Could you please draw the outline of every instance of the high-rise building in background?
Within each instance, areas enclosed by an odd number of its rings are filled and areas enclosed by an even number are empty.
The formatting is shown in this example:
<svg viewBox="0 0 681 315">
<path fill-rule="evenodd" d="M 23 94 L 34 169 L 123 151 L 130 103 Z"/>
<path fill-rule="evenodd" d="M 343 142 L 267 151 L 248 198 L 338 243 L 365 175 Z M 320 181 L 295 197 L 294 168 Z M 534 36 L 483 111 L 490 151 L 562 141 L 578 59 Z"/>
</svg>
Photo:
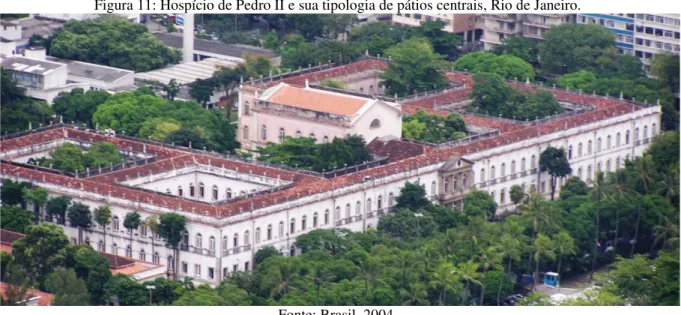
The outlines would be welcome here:
<svg viewBox="0 0 681 315">
<path fill-rule="evenodd" d="M 570 14 L 504 14 L 488 15 L 486 14 L 478 16 L 477 23 L 477 27 L 482 30 L 482 36 L 480 40 L 483 44 L 484 50 L 489 50 L 500 44 L 505 39 L 514 36 L 522 36 L 535 39 L 541 41 L 545 32 L 551 27 L 568 23 L 574 23 L 575 16 Z"/>
<path fill-rule="evenodd" d="M 665 53 L 679 54 L 680 48 L 680 14 L 577 14 L 577 23 L 582 24 L 599 24 L 616 34 L 616 44 L 621 54 L 637 55 L 642 61 L 646 70 L 649 70 L 650 63 L 654 55 Z"/>
</svg>

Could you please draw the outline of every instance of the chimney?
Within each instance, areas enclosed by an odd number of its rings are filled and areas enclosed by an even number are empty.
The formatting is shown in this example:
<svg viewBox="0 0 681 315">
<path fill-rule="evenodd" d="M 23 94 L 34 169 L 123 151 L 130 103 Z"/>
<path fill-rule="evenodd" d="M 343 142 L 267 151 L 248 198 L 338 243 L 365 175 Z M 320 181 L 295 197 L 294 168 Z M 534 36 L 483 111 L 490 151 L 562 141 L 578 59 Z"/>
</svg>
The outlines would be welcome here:
<svg viewBox="0 0 681 315">
<path fill-rule="evenodd" d="M 186 13 L 188 14 L 184 14 L 183 25 L 184 29 L 183 34 L 183 48 L 182 52 L 183 56 L 183 63 L 193 62 L 194 48 L 194 14 Z"/>
</svg>

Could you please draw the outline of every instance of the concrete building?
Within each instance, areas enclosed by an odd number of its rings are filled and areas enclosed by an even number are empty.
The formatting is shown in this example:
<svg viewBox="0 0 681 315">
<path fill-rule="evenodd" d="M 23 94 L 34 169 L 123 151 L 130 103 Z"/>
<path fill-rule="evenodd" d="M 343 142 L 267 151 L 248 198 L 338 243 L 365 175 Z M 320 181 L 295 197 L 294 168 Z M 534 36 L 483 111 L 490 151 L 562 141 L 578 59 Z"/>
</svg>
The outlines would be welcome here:
<svg viewBox="0 0 681 315">
<path fill-rule="evenodd" d="M 679 54 L 681 42 L 679 28 L 681 25 L 680 19 L 681 15 L 677 14 L 577 14 L 577 23 L 584 24 L 599 24 L 616 34 L 616 44 L 621 54 L 635 55 L 641 59 L 647 72 L 654 56 L 658 54 Z"/>
<path fill-rule="evenodd" d="M 31 18 L 24 18 L 16 20 L 0 20 L 0 57 L 8 57 L 13 55 L 22 54 L 29 45 L 30 38 L 33 36 L 47 37 L 63 27 L 63 23 L 49 20 L 42 20 Z"/>
<path fill-rule="evenodd" d="M 112 91 L 134 85 L 135 74 L 133 71 L 106 66 L 83 62 L 50 57 L 46 57 L 46 60 L 61 63 L 67 65 L 67 82 L 72 83 L 87 84 L 89 90 L 99 90 Z"/>
<path fill-rule="evenodd" d="M 514 36 L 522 36 L 535 39 L 539 41 L 543 40 L 543 34 L 551 27 L 563 24 L 574 23 L 575 16 L 570 14 L 483 14 L 478 16 L 477 23 L 477 27 L 482 29 L 483 34 L 480 40 L 483 44 L 484 50 L 490 50 L 499 45 L 505 39 Z"/>
<path fill-rule="evenodd" d="M 425 145 L 397 139 L 376 139 L 368 145 L 373 154 L 391 157 L 386 163 L 359 166 L 324 174 L 289 168 L 125 137 L 57 125 L 30 132 L 3 137 L 0 143 L 0 174 L 3 179 L 31 182 L 48 190 L 50 196 L 65 195 L 92 208 L 110 204 L 113 222 L 107 228 L 107 248 L 100 247 L 103 236 L 99 227 L 83 230 L 83 237 L 94 247 L 108 253 L 163 265 L 169 274 L 176 273 L 179 278 L 192 277 L 195 282 L 216 285 L 232 272 L 252 270 L 255 252 L 264 246 L 272 245 L 285 255 L 297 255 L 296 237 L 315 229 L 346 228 L 355 231 L 364 231 L 377 225 L 379 217 L 392 213 L 396 198 L 407 181 L 421 185 L 432 202 L 466 209 L 460 198 L 472 189 L 486 190 L 498 204 L 497 213 L 512 211 L 515 207 L 509 196 L 511 186 L 519 185 L 527 190 L 534 189 L 546 197 L 550 192 L 550 176 L 538 167 L 539 156 L 547 146 L 565 148 L 574 175 L 590 183 L 597 171 L 612 171 L 622 168 L 625 161 L 640 156 L 659 132 L 661 109 L 659 105 L 635 103 L 620 99 L 579 93 L 516 82 L 507 82 L 515 89 L 542 89 L 552 93 L 563 106 L 575 109 L 550 118 L 528 122 L 476 115 L 462 114 L 466 124 L 495 130 L 487 135 L 439 145 Z M 70 175 L 26 165 L 27 159 L 38 154 L 46 154 L 60 143 L 71 142 L 85 145 L 105 141 L 146 160 Z M 362 82 L 368 68 L 378 72 L 387 67 L 387 61 L 366 58 L 353 64 L 296 72 L 244 84 L 244 88 L 263 89 L 257 96 L 271 101 L 281 89 L 292 88 L 295 93 L 328 93 L 301 86 L 327 78 L 356 78 Z M 466 102 L 474 84 L 470 74 L 448 72 L 445 76 L 464 87 L 441 90 L 397 100 L 403 112 L 410 113 L 421 110 L 444 115 L 452 105 Z M 179 257 L 145 226 L 128 232 L 122 225 L 125 214 L 137 211 L 143 218 L 166 213 L 181 213 L 186 219 L 186 231 L 180 246 Z M 64 218 L 53 218 L 36 205 L 28 204 L 27 208 L 35 211 L 47 221 L 57 221 L 71 239 L 78 238 L 78 230 L 65 224 Z M 310 105 L 308 99 L 295 97 L 296 105 L 300 108 Z M 389 112 L 394 111 L 370 97 L 370 102 Z M 268 125 L 266 139 L 276 140 L 276 129 L 272 136 Z M 316 134 L 322 134 L 327 127 L 320 127 Z M 325 102 L 327 107 L 345 108 Z M 559 179 L 558 190 L 565 179 Z"/>
<path fill-rule="evenodd" d="M 37 99 L 44 100 L 51 104 L 53 99 L 61 92 L 65 91 L 67 92 L 77 87 L 83 88 L 87 88 L 87 84 L 70 84 L 67 82 L 68 72 L 65 64 L 44 60 L 34 59 L 22 57 L 10 57 L 2 60 L 2 67 L 12 74 L 18 85 L 26 89 L 26 94 L 31 97 Z"/>
<path fill-rule="evenodd" d="M 271 51 L 266 49 L 252 46 L 236 44 L 225 44 L 220 42 L 200 39 L 194 39 L 193 44 L 194 55 L 193 60 L 198 61 L 208 58 L 214 58 L 239 62 L 242 63 L 246 61 L 241 57 L 245 54 L 252 56 L 263 56 L 269 58 L 275 66 L 280 65 L 280 57 Z M 163 43 L 172 48 L 183 50 L 183 37 L 177 34 L 163 33 L 154 33 L 153 35 L 160 39 Z"/>
</svg>

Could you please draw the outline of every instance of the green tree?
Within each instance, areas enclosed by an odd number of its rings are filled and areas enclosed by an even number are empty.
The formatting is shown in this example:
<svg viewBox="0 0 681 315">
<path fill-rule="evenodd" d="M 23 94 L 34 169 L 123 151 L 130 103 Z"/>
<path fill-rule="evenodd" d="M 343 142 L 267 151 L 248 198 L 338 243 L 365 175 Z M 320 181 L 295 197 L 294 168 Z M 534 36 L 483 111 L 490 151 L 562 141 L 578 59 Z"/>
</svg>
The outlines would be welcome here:
<svg viewBox="0 0 681 315">
<path fill-rule="evenodd" d="M 175 144 L 173 145 L 202 149 L 204 146 L 204 141 L 199 132 L 193 129 L 186 128 L 182 128 L 169 133 L 166 137 L 166 141 Z"/>
<path fill-rule="evenodd" d="M 23 199 L 32 203 L 34 207 L 37 221 L 39 222 L 41 221 L 42 207 L 48 200 L 48 192 L 45 188 L 37 187 L 33 189 L 23 188 L 22 193 Z"/>
<path fill-rule="evenodd" d="M 386 50 L 386 54 L 392 58 L 392 62 L 388 66 L 384 73 L 380 75 L 381 80 L 380 84 L 385 87 L 385 95 L 391 95 L 396 94 L 399 96 L 409 95 L 419 91 L 427 91 L 440 88 L 447 84 L 447 80 L 438 69 L 438 63 L 442 60 L 442 56 L 433 52 L 432 46 L 426 39 L 420 38 L 411 38 Z"/>
<path fill-rule="evenodd" d="M 127 135 L 136 135 L 145 120 L 149 118 L 163 116 L 163 112 L 161 109 L 164 104 L 164 100 L 158 97 L 150 95 L 143 95 L 137 96 L 130 92 L 121 92 L 113 95 L 108 98 L 105 103 L 98 106 L 92 117 L 93 124 L 99 124 L 100 129 L 105 129 L 110 128 Z"/>
<path fill-rule="evenodd" d="M 96 168 L 102 166 L 114 165 L 119 164 L 124 161 L 123 156 L 115 145 L 109 142 L 100 142 L 91 145 L 88 149 L 86 154 L 86 168 Z"/>
<path fill-rule="evenodd" d="M 174 306 L 226 306 L 224 299 L 213 289 L 205 285 L 200 287 L 196 290 L 191 291 L 187 291 L 178 299 L 171 304 Z"/>
<path fill-rule="evenodd" d="M 138 282 L 133 278 L 127 275 L 119 273 L 113 276 L 105 285 L 105 289 L 111 297 L 116 296 L 120 306 L 142 306 L 147 305 L 150 303 L 147 289 L 146 289 L 144 284 Z M 154 291 L 165 289 L 161 286 L 157 286 Z"/>
<path fill-rule="evenodd" d="M 583 70 L 579 70 L 578 72 L 569 73 L 561 76 L 556 80 L 556 85 L 561 88 L 566 88 L 575 91 L 579 89 L 585 89 L 593 85 L 597 80 L 595 73 Z"/>
<path fill-rule="evenodd" d="M 463 306 L 467 301 L 467 297 L 470 291 L 470 285 L 473 284 L 477 285 L 481 285 L 480 279 L 481 275 L 478 271 L 480 265 L 472 260 L 468 260 L 457 265 L 455 271 L 458 275 L 460 280 L 465 284 L 463 291 L 462 289 L 461 305 Z"/>
<path fill-rule="evenodd" d="M 534 241 L 532 250 L 535 266 L 535 270 L 532 288 L 533 292 L 535 290 L 535 286 L 539 278 L 539 267 L 541 259 L 545 258 L 549 260 L 554 260 L 556 256 L 554 242 L 547 236 L 540 233 Z"/>
<path fill-rule="evenodd" d="M 205 107 L 209 101 L 215 90 L 216 84 L 212 78 L 208 78 L 206 79 L 199 79 L 189 84 L 189 93 L 192 98 Z"/>
<path fill-rule="evenodd" d="M 402 306 L 416 305 L 428 305 L 430 304 L 427 298 L 428 294 L 425 286 L 421 283 L 413 283 L 409 284 L 407 288 L 400 288 L 400 295 L 403 300 Z"/>
<path fill-rule="evenodd" d="M 606 196 L 608 188 L 605 181 L 605 174 L 599 171 L 597 171 L 595 175 L 595 179 L 592 183 L 593 187 L 590 192 L 591 198 L 596 199 L 595 218 L 595 238 L 592 245 L 592 264 L 591 268 L 590 279 L 592 279 L 595 272 L 597 257 L 600 245 L 600 232 L 601 202 Z"/>
<path fill-rule="evenodd" d="M 430 201 L 426 197 L 426 193 L 425 188 L 417 183 L 413 183 L 406 181 L 404 187 L 400 188 L 400 192 L 399 196 L 395 200 L 397 209 L 408 209 L 412 211 L 417 211 L 424 208 L 428 207 L 430 205 Z"/>
<path fill-rule="evenodd" d="M 25 297 L 29 287 L 29 282 L 25 272 L 22 270 L 21 266 L 10 263 L 6 268 L 2 270 L 3 275 L 2 277 L 5 285 L 4 294 L 0 295 L 0 299 L 4 307 L 5 306 L 26 306 L 26 301 Z"/>
<path fill-rule="evenodd" d="M 484 287 L 485 295 L 489 295 L 496 296 L 496 300 L 497 306 L 501 305 L 501 298 L 509 295 L 514 292 L 514 282 L 504 272 L 497 270 L 491 270 L 488 274 L 484 283 Z"/>
<path fill-rule="evenodd" d="M 71 201 L 70 197 L 63 196 L 54 197 L 49 199 L 46 204 L 46 208 L 47 212 L 50 216 L 56 216 L 59 218 L 64 218 L 67 210 L 70 205 Z"/>
<path fill-rule="evenodd" d="M 79 246 L 74 257 L 75 263 L 75 270 L 78 277 L 84 280 L 90 296 L 90 304 L 95 305 L 101 305 L 109 299 L 108 293 L 105 289 L 105 284 L 111 279 L 112 275 L 109 269 L 109 263 L 107 259 L 89 246 Z"/>
<path fill-rule="evenodd" d="M 418 35 L 427 38 L 433 47 L 433 51 L 444 56 L 446 56 L 451 60 L 457 58 L 459 54 L 458 47 L 463 44 L 463 40 L 462 36 L 444 31 L 446 24 L 446 22 L 437 20 L 439 21 L 426 21 L 420 24 L 420 26 L 414 31 Z"/>
<path fill-rule="evenodd" d="M 265 246 L 257 250 L 254 256 L 254 262 L 255 266 L 259 265 L 267 259 L 271 257 L 275 257 L 281 255 L 279 251 L 273 246 Z M 315 231 L 310 232 L 311 233 Z"/>
<path fill-rule="evenodd" d="M 479 190 L 473 190 L 468 192 L 464 198 L 464 213 L 469 217 L 481 216 L 487 219 L 490 219 L 494 218 L 497 208 L 497 204 L 487 192 Z"/>
<path fill-rule="evenodd" d="M 566 200 L 573 196 L 586 196 L 588 192 L 588 189 L 585 183 L 578 177 L 572 176 L 567 179 L 561 189 L 559 196 L 561 200 Z"/>
<path fill-rule="evenodd" d="M 336 169 L 343 168 L 347 165 L 354 165 L 354 159 L 353 154 L 350 148 L 342 138 L 334 138 L 331 143 L 323 143 L 317 146 L 315 161 L 313 169 L 318 172 L 327 172 Z"/>
<path fill-rule="evenodd" d="M 481 266 L 483 270 L 482 275 L 481 287 L 480 294 L 480 305 L 484 305 L 485 290 L 485 286 L 487 282 L 487 276 L 490 269 L 503 271 L 503 263 L 504 253 L 499 251 L 495 246 L 491 246 L 486 248 L 479 248 L 479 252 L 478 259 Z"/>
<path fill-rule="evenodd" d="M 567 231 L 562 231 L 553 237 L 553 242 L 555 247 L 554 252 L 557 256 L 558 260 L 557 272 L 560 276 L 562 264 L 562 259 L 569 256 L 576 255 L 576 247 L 574 243 L 574 240 Z"/>
<path fill-rule="evenodd" d="M 669 87 L 674 92 L 679 92 L 679 77 L 680 59 L 678 54 L 674 55 L 670 54 L 655 54 L 650 69 L 651 74 L 657 78 L 663 86 Z"/>
<path fill-rule="evenodd" d="M 458 275 L 455 273 L 456 269 L 452 262 L 441 262 L 433 272 L 429 274 L 429 286 L 438 292 L 438 305 L 443 306 L 447 300 L 447 293 L 455 293 L 462 290 Z"/>
<path fill-rule="evenodd" d="M 166 141 L 169 134 L 178 130 L 181 129 L 182 124 L 176 119 L 171 117 L 159 117 L 146 120 L 142 125 L 139 131 L 139 138 L 150 138 L 157 141 Z"/>
<path fill-rule="evenodd" d="M 105 252 L 107 251 L 106 238 L 106 230 L 108 225 L 111 224 L 112 220 L 111 210 L 109 205 L 102 205 L 94 210 L 94 221 L 102 228 L 103 238 L 103 251 Z"/>
<path fill-rule="evenodd" d="M 23 208 L 25 208 L 25 202 L 23 193 L 24 189 L 30 189 L 33 185 L 29 182 L 15 182 L 9 179 L 2 180 L 2 186 L 0 186 L 0 198 L 2 199 L 3 205 L 19 205 Z"/>
<path fill-rule="evenodd" d="M 139 213 L 135 211 L 136 212 L 130 212 L 126 213 L 125 218 L 124 216 L 123 226 L 127 229 L 129 230 L 130 238 L 130 247 L 132 250 L 133 244 L 133 235 L 134 233 L 141 224 L 141 217 Z"/>
<path fill-rule="evenodd" d="M 500 45 L 495 46 L 492 52 L 499 55 L 504 54 L 514 56 L 522 59 L 531 64 L 536 64 L 537 62 L 538 48 L 537 41 L 523 36 L 512 36 L 503 39 Z"/>
<path fill-rule="evenodd" d="M 548 147 L 541 153 L 539 163 L 541 169 L 546 171 L 551 177 L 551 200 L 554 200 L 555 190 L 557 183 L 559 177 L 567 177 L 572 171 L 572 170 L 566 156 L 565 150 L 552 147 Z"/>
<path fill-rule="evenodd" d="M 52 119 L 53 109 L 44 101 L 31 99 L 25 95 L 25 90 L 17 85 L 12 75 L 3 68 L 0 68 L 2 75 L 0 78 L 1 96 L 3 101 L 3 105 L 0 109 L 0 123 L 5 134 L 26 130 L 30 127 L 35 128 L 41 125 L 47 125 Z"/>
<path fill-rule="evenodd" d="M 29 279 L 40 287 L 43 287 L 45 279 L 49 273 L 57 267 L 62 265 L 66 256 L 66 248 L 69 244 L 68 238 L 60 227 L 52 223 L 41 223 L 43 224 L 29 226 L 25 231 L 25 236 L 12 244 L 14 260 L 26 273 Z"/>
<path fill-rule="evenodd" d="M 92 215 L 88 206 L 79 202 L 75 202 L 68 209 L 68 218 L 72 226 L 78 228 L 78 244 L 82 244 L 83 240 L 82 233 L 83 229 L 89 229 L 92 223 Z"/>
<path fill-rule="evenodd" d="M 514 79 L 524 81 L 528 79 L 533 82 L 535 74 L 532 65 L 521 58 L 511 55 L 496 55 L 486 52 L 474 52 L 465 55 L 457 60 L 454 64 L 455 68 L 460 71 L 467 71 L 473 73 L 494 73 L 506 79 Z"/>
<path fill-rule="evenodd" d="M 240 83 L 243 77 L 247 76 L 247 71 L 245 66 L 241 65 L 236 67 L 222 67 L 213 73 L 211 79 L 215 83 L 216 87 L 220 87 L 222 91 L 224 91 L 226 96 L 229 97 L 233 94 Z M 225 115 L 226 119 L 230 119 L 232 107 L 232 103 L 228 99 L 228 103 L 226 106 L 226 111 Z"/>
<path fill-rule="evenodd" d="M 46 286 L 49 292 L 56 294 L 51 304 L 55 306 L 85 306 L 89 305 L 90 298 L 84 281 L 78 278 L 77 277 L 75 271 L 71 269 L 58 268 L 48 276 L 46 280 Z"/>
<path fill-rule="evenodd" d="M 3 205 L 0 209 L 0 228 L 5 230 L 14 231 L 20 233 L 24 233 L 29 226 L 33 225 L 34 215 L 30 212 L 25 210 L 18 206 L 11 206 Z"/>
<path fill-rule="evenodd" d="M 609 47 L 615 46 L 615 35 L 602 26 L 595 24 L 563 24 L 549 29 L 544 35 L 544 39 L 539 46 L 539 53 L 541 60 L 542 69 L 554 74 L 563 74 L 577 71 L 581 69 L 592 69 L 597 67 L 597 60 L 605 51 Z"/>
<path fill-rule="evenodd" d="M 513 185 L 510 190 L 509 192 L 510 198 L 516 207 L 516 209 L 518 205 L 525 197 L 525 193 L 523 187 L 519 185 Z"/>
<path fill-rule="evenodd" d="M 342 82 L 341 81 L 329 78 L 325 78 L 320 82 L 322 86 L 338 89 L 343 89 L 345 88 L 345 84 Z"/>
<path fill-rule="evenodd" d="M 179 266 L 179 243 L 181 242 L 183 233 L 185 230 L 185 217 L 176 213 L 165 213 L 160 216 L 158 228 L 158 232 L 174 250 L 175 262 L 174 266 Z M 178 273 L 177 268 L 173 268 L 173 278 L 176 282 Z"/>
<path fill-rule="evenodd" d="M 509 117 L 512 111 L 508 104 L 515 94 L 515 91 L 503 81 L 502 77 L 496 74 L 488 73 L 478 73 L 473 76 L 475 83 L 470 97 L 474 100 L 471 106 L 479 112 L 493 116 L 497 116 L 501 115 L 505 117 Z"/>
<path fill-rule="evenodd" d="M 56 57 L 100 64 L 118 68 L 133 70 L 137 72 L 143 72 L 161 68 L 170 63 L 176 63 L 179 59 L 179 55 L 164 44 L 157 38 L 150 33 L 144 24 L 133 23 L 123 18 L 108 18 L 77 21 L 73 20 L 65 23 L 63 29 L 52 37 L 50 48 L 50 54 Z"/>
<path fill-rule="evenodd" d="M 105 103 L 110 95 L 107 91 L 91 90 L 86 92 L 81 88 L 76 88 L 68 92 L 61 92 L 53 101 L 52 107 L 56 115 L 61 115 L 64 122 L 70 122 L 85 123 L 91 127 L 95 127 L 91 122 L 92 116 L 99 105 Z"/>
</svg>

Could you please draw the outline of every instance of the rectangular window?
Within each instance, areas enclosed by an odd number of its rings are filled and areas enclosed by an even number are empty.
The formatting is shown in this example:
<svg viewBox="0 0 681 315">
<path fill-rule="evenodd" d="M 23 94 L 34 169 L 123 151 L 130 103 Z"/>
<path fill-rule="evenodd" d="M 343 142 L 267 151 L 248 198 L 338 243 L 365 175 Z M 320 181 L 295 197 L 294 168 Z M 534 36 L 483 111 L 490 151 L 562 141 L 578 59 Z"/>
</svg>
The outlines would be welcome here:
<svg viewBox="0 0 681 315">
<path fill-rule="evenodd" d="M 182 264 L 182 273 L 184 274 L 188 274 L 188 263 L 183 261 Z"/>
<path fill-rule="evenodd" d="M 223 279 L 226 279 L 229 273 L 228 270 L 229 269 L 225 267 L 224 269 L 223 267 L 223 273 L 222 275 Z"/>
<path fill-rule="evenodd" d="M 238 266 L 239 265 L 235 264 L 233 266 L 233 272 L 237 272 L 238 270 Z"/>
<path fill-rule="evenodd" d="M 199 264 L 195 264 L 195 275 L 196 277 L 200 277 L 201 275 L 201 266 Z"/>
<path fill-rule="evenodd" d="M 244 269 L 245 271 L 249 271 L 249 262 L 245 262 L 244 265 Z"/>
<path fill-rule="evenodd" d="M 210 279 L 214 279 L 214 268 L 210 267 L 208 269 L 208 278 Z"/>
</svg>

